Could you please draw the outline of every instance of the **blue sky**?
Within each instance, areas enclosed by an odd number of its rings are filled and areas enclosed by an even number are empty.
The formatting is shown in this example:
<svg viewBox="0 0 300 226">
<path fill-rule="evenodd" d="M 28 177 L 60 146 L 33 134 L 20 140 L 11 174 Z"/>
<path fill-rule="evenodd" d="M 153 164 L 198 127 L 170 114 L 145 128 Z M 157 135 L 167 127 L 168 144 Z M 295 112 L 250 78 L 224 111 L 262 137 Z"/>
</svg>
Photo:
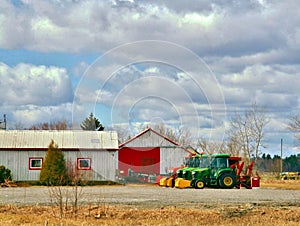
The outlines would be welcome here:
<svg viewBox="0 0 300 226">
<path fill-rule="evenodd" d="M 73 123 L 75 128 L 92 110 L 107 128 L 123 127 L 134 133 L 139 125 L 145 123 L 163 123 L 169 126 L 182 126 L 191 130 L 196 138 L 222 139 L 229 124 L 230 117 L 236 113 L 242 113 L 254 103 L 266 109 L 270 123 L 266 126 L 264 143 L 267 147 L 264 152 L 279 155 L 280 139 L 284 139 L 284 149 L 286 154 L 299 154 L 293 135 L 285 128 L 292 115 L 299 115 L 300 35 L 299 0 L 282 1 L 253 0 L 247 1 L 179 1 L 110 0 L 104 1 L 90 0 L 84 1 L 62 0 L 18 0 L 12 1 L 4 0 L 0 7 L 0 110 L 0 114 L 7 114 L 9 128 L 21 127 L 26 128 L 36 123 L 55 121 L 65 119 Z"/>
</svg>

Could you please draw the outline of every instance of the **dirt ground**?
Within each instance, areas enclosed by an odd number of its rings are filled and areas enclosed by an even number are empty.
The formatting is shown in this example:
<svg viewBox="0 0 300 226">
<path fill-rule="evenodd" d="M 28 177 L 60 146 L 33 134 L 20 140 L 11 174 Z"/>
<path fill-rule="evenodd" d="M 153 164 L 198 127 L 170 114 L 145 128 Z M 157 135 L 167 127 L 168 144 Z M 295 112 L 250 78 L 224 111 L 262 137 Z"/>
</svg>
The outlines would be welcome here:
<svg viewBox="0 0 300 226">
<path fill-rule="evenodd" d="M 150 185 L 103 186 L 85 187 L 80 191 L 78 211 L 75 215 L 69 199 L 68 209 L 63 205 L 66 209 L 60 219 L 60 210 L 50 198 L 49 193 L 49 188 L 45 187 L 0 188 L 0 225 L 116 225 L 237 225 L 298 225 L 300 220 L 300 190 L 291 190 L 289 186 L 273 187 L 266 183 L 258 189 L 218 189 L 206 188 L 201 190 L 166 188 Z M 300 189 L 300 181 L 296 181 L 291 185 Z M 71 194 L 74 188 L 62 188 Z"/>
<path fill-rule="evenodd" d="M 156 185 L 127 185 L 125 186 L 120 185 L 116 186 L 100 186 L 82 187 L 78 200 L 80 205 L 87 205 L 95 203 L 103 203 L 111 205 L 128 205 L 138 207 L 154 208 L 170 206 L 185 207 L 197 207 L 205 205 L 228 204 L 244 204 L 248 203 L 261 204 L 279 203 L 281 205 L 285 204 L 296 205 L 300 203 L 300 190 L 274 189 L 275 188 L 262 187 L 258 189 L 215 189 L 211 188 L 199 189 L 181 189 L 160 187 Z M 0 205 L 8 204 L 15 205 L 50 205 L 51 201 L 49 195 L 50 189 L 46 187 L 18 187 L 14 188 L 0 188 Z M 73 193 L 73 187 L 63 187 L 64 192 Z"/>
</svg>

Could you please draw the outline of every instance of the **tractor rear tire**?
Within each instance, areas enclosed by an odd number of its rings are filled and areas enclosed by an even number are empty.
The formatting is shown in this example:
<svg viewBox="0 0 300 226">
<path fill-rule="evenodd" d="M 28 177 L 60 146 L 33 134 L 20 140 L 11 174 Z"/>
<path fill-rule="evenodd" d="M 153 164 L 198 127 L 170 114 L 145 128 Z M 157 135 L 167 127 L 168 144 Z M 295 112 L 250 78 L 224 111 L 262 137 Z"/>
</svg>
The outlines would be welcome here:
<svg viewBox="0 0 300 226">
<path fill-rule="evenodd" d="M 219 178 L 218 183 L 219 181 L 219 186 L 222 188 L 229 189 L 233 188 L 236 184 L 236 179 L 235 175 L 227 173 L 222 174 Z"/>
<path fill-rule="evenodd" d="M 195 188 L 198 189 L 203 189 L 205 186 L 205 182 L 202 180 L 197 180 L 194 185 Z"/>
</svg>

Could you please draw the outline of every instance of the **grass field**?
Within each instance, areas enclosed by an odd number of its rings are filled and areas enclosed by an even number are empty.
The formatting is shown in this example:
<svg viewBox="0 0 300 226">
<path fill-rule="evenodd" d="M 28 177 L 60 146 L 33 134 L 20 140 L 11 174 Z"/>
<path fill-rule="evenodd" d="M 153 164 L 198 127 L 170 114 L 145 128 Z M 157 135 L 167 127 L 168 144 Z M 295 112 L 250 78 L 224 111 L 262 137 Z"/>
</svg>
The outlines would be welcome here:
<svg viewBox="0 0 300 226">
<path fill-rule="evenodd" d="M 261 186 L 264 187 L 274 188 L 281 189 L 287 189 L 296 190 L 300 190 L 300 180 L 280 180 L 270 179 L 266 179 L 261 181 Z"/>
<path fill-rule="evenodd" d="M 131 208 L 127 206 L 112 206 L 106 207 L 88 206 L 80 208 L 77 219 L 67 217 L 60 219 L 53 215 L 53 211 L 59 211 L 48 207 L 42 207 L 36 206 L 28 207 L 2 206 L 0 209 L 0 224 L 3 225 L 273 225 L 299 225 L 300 213 L 300 207 L 281 208 L 277 207 L 258 207 L 251 205 L 245 205 L 243 206 L 229 206 L 218 207 L 214 209 L 192 209 L 171 207 L 160 209 L 141 209 Z"/>
<path fill-rule="evenodd" d="M 57 207 L 43 206 L 25 206 L 6 205 L 0 206 L 0 225 L 262 225 L 266 226 L 269 225 L 299 225 L 300 215 L 300 204 L 287 206 L 278 204 L 278 205 L 268 204 L 264 205 L 251 203 L 234 205 L 218 204 L 214 206 L 204 206 L 198 209 L 192 208 L 179 208 L 175 206 L 171 206 L 160 208 L 149 208 L 130 206 L 109 206 L 104 203 L 98 205 L 80 206 L 76 219 L 71 213 L 66 212 L 61 220 L 57 214 L 59 211 Z M 292 189 L 300 190 L 300 180 L 286 180 L 286 181 L 270 179 L 264 179 L 260 182 L 262 187 L 266 187 Z"/>
</svg>

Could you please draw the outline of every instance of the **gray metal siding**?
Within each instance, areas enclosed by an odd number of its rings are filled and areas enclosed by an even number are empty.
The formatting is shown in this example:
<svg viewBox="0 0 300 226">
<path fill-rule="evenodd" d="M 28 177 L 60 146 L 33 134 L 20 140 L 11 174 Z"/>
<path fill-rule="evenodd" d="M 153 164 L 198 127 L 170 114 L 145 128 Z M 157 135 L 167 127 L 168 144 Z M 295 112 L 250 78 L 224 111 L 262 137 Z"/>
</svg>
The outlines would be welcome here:
<svg viewBox="0 0 300 226">
<path fill-rule="evenodd" d="M 65 154 L 66 161 L 70 161 L 75 164 L 76 164 L 77 158 L 91 158 L 92 163 L 91 161 L 92 170 L 80 170 L 80 171 L 83 175 L 87 175 L 87 180 L 102 181 L 115 181 L 116 165 L 115 166 L 116 151 L 98 150 L 81 150 L 83 151 L 74 152 L 72 151 L 64 152 Z"/>
<path fill-rule="evenodd" d="M 183 163 L 185 157 L 189 155 L 189 153 L 183 149 L 179 147 L 173 148 L 162 148 L 164 147 L 160 148 L 160 174 L 166 174 L 168 173 L 168 169 L 181 166 Z"/>
<path fill-rule="evenodd" d="M 0 151 L 0 165 L 4 165 L 4 166 L 12 171 L 12 174 L 13 180 L 20 181 L 25 181 L 30 180 L 34 181 L 39 179 L 40 170 L 29 170 L 29 158 L 32 157 L 44 157 L 46 153 L 46 151 L 27 151 L 11 150 L 8 150 L 4 151 Z"/>
<path fill-rule="evenodd" d="M 87 180 L 88 179 L 98 181 L 103 181 L 108 180 L 115 181 L 115 176 L 116 168 L 115 161 L 116 151 L 96 150 L 86 150 L 84 151 L 64 151 L 66 161 L 71 161 L 74 166 L 76 165 L 77 158 L 91 158 L 92 164 L 91 162 L 92 170 L 80 170 L 83 174 L 88 176 Z M 4 166 L 12 171 L 13 180 L 20 181 L 34 181 L 39 180 L 40 170 L 29 170 L 29 157 L 43 157 L 45 161 L 46 151 L 40 151 L 13 150 L 0 150 L 0 165 L 4 165 Z"/>
</svg>

